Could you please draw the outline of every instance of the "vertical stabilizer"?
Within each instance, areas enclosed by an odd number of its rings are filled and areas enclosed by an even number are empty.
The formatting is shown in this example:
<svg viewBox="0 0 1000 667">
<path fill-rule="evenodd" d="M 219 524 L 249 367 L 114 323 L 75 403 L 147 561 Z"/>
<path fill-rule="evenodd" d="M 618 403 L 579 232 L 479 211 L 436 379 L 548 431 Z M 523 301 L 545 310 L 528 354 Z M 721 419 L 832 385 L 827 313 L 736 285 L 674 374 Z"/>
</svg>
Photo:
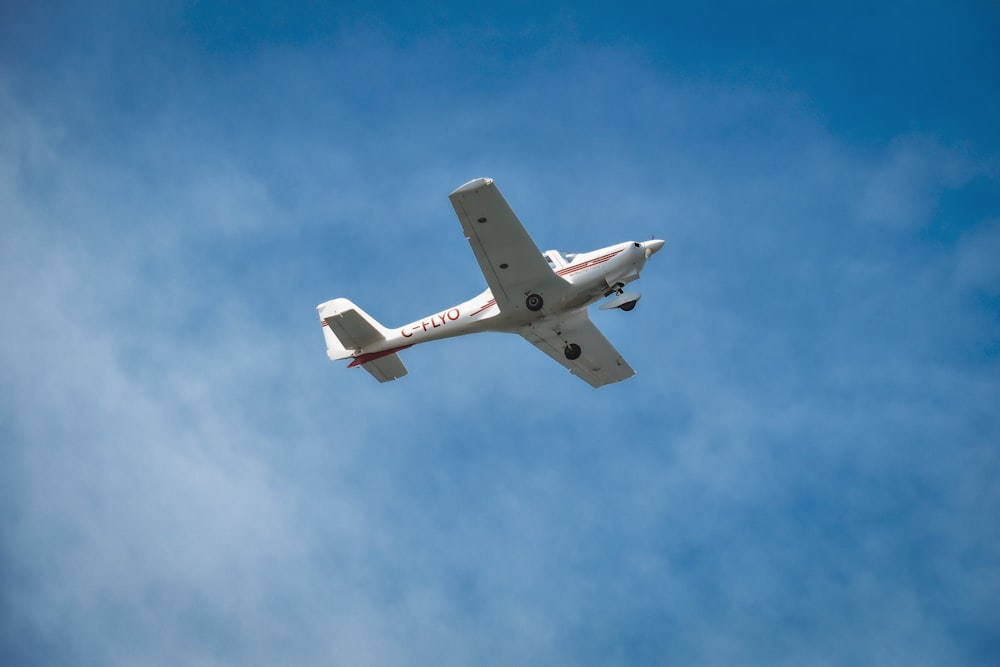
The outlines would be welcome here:
<svg viewBox="0 0 1000 667">
<path fill-rule="evenodd" d="M 317 306 L 323 328 L 329 356 L 331 360 L 342 359 L 354 356 L 356 352 L 386 339 L 389 332 L 374 319 L 349 300 L 344 298 L 338 298 Z"/>
</svg>

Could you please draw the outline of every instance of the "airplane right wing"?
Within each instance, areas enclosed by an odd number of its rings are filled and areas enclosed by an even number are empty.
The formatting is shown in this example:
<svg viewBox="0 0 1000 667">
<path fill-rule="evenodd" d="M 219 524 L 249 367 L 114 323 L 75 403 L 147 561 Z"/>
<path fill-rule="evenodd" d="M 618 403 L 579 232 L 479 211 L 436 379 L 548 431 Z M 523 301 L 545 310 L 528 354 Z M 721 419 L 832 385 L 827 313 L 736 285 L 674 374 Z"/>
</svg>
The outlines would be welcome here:
<svg viewBox="0 0 1000 667">
<path fill-rule="evenodd" d="M 482 271 L 501 311 L 506 312 L 525 308 L 525 297 L 529 292 L 556 297 L 566 289 L 568 282 L 555 274 L 536 245 L 491 179 L 481 178 L 469 182 L 455 190 L 449 196 Z"/>
<path fill-rule="evenodd" d="M 630 378 L 635 372 L 589 318 L 585 309 L 563 319 L 547 318 L 522 327 L 518 333 L 563 366 L 595 388 Z M 567 359 L 564 351 L 568 342 L 580 346 L 580 356 L 574 360 Z"/>
</svg>

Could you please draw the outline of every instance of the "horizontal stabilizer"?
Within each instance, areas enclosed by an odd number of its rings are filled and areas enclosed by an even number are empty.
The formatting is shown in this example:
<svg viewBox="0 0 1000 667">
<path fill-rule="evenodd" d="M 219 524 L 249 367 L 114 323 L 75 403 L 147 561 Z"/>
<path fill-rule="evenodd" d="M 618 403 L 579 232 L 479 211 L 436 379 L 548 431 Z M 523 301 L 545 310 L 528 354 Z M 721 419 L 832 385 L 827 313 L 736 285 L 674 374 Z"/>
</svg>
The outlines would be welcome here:
<svg viewBox="0 0 1000 667">
<path fill-rule="evenodd" d="M 338 338 L 346 347 L 354 349 L 361 349 L 385 339 L 384 336 L 373 326 L 360 315 L 357 310 L 349 310 L 342 313 L 324 318 L 324 320 Z"/>
<path fill-rule="evenodd" d="M 408 371 L 397 353 L 393 353 L 379 358 L 360 365 L 381 383 L 388 382 L 397 379 L 406 375 Z"/>
<path fill-rule="evenodd" d="M 322 304 L 317 308 L 322 323 L 327 344 L 329 359 L 334 360 L 348 358 L 354 356 L 355 352 L 382 341 L 386 339 L 386 330 L 375 320 L 348 299 L 338 298 Z"/>
</svg>

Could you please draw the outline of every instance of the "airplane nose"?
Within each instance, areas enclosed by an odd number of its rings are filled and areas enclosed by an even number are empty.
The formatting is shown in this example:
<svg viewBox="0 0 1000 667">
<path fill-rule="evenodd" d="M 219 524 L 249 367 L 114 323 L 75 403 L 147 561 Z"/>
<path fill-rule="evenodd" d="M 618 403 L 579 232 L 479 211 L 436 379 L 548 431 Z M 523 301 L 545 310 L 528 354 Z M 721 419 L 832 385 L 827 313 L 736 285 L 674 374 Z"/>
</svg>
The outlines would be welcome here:
<svg viewBox="0 0 1000 667">
<path fill-rule="evenodd" d="M 654 254 L 661 249 L 664 245 L 666 241 L 660 240 L 652 240 L 644 242 L 642 244 L 645 249 L 645 254 L 647 258 Z"/>
</svg>

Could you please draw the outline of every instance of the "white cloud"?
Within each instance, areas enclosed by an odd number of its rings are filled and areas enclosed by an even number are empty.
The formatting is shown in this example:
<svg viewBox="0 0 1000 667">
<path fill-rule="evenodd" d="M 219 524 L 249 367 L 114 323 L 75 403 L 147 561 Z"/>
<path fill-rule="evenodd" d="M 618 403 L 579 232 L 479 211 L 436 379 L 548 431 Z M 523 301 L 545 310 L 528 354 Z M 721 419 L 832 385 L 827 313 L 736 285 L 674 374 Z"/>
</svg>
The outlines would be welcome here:
<svg viewBox="0 0 1000 667">
<path fill-rule="evenodd" d="M 973 229 L 963 235 L 959 243 L 955 278 L 958 285 L 965 289 L 973 289 L 995 296 L 1000 290 L 1000 220 L 994 220 Z"/>
<path fill-rule="evenodd" d="M 890 147 L 884 161 L 869 171 L 859 173 L 865 182 L 859 208 L 862 218 L 894 228 L 913 229 L 926 225 L 933 215 L 941 193 L 950 188 L 956 187 L 969 179 L 976 167 L 968 158 L 955 150 L 942 146 L 931 138 L 905 136 L 897 139 Z"/>
</svg>

